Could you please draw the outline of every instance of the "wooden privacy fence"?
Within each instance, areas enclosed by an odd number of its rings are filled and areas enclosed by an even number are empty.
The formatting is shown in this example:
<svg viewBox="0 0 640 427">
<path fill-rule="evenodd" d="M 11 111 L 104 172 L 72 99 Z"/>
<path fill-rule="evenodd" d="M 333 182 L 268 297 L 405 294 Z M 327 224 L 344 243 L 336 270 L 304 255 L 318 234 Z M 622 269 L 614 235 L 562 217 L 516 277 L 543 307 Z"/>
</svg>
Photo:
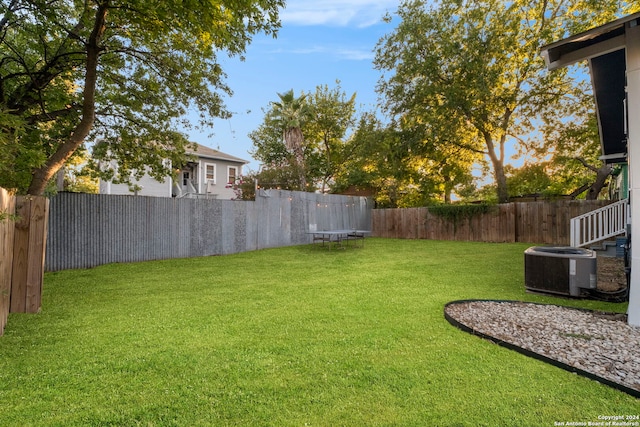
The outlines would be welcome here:
<svg viewBox="0 0 640 427">
<path fill-rule="evenodd" d="M 27 196 L 15 197 L 4 189 L 0 188 L 0 323 L 0 335 L 2 335 L 10 312 L 31 313 L 37 313 L 41 307 L 45 252 L 47 231 L 49 202 L 47 198 Z"/>
<path fill-rule="evenodd" d="M 14 224 L 11 219 L 15 212 L 15 198 L 9 194 L 6 190 L 0 188 L 0 335 L 2 335 L 5 327 L 10 309 L 10 297 L 12 270 L 13 254 Z"/>
<path fill-rule="evenodd" d="M 543 244 L 570 245 L 570 219 L 611 203 L 610 201 L 560 200 L 502 204 L 490 207 L 486 213 L 476 214 L 468 218 L 462 218 L 456 221 L 433 214 L 427 208 L 377 209 L 372 212 L 372 235 L 378 237 L 416 239 L 449 240 L 492 242 L 525 242 Z"/>
</svg>

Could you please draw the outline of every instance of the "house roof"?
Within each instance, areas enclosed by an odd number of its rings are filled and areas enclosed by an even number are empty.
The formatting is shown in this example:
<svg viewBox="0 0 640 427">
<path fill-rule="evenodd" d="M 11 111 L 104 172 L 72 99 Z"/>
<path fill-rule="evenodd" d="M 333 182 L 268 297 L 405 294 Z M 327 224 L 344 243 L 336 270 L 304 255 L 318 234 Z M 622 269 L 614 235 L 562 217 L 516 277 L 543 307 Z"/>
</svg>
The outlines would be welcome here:
<svg viewBox="0 0 640 427">
<path fill-rule="evenodd" d="M 233 156 L 211 148 L 195 143 L 191 143 L 190 147 L 186 150 L 188 154 L 193 154 L 203 158 L 215 160 L 221 160 L 240 163 L 248 165 L 249 161 Z"/>
<path fill-rule="evenodd" d="M 576 62 L 588 59 L 618 50 L 624 49 L 625 45 L 624 33 L 626 24 L 640 18 L 640 13 L 636 13 L 619 19 L 542 47 L 541 52 L 549 70 L 552 70 L 570 65 Z"/>
<path fill-rule="evenodd" d="M 541 54 L 545 61 L 549 70 L 561 68 L 583 60 L 588 60 L 596 104 L 603 158 L 608 163 L 626 162 L 627 144 L 625 130 L 625 117 L 624 104 L 626 96 L 625 91 L 626 70 L 625 33 L 627 26 L 638 25 L 640 18 L 640 13 L 636 13 L 608 23 L 546 46 L 541 48 Z"/>
</svg>

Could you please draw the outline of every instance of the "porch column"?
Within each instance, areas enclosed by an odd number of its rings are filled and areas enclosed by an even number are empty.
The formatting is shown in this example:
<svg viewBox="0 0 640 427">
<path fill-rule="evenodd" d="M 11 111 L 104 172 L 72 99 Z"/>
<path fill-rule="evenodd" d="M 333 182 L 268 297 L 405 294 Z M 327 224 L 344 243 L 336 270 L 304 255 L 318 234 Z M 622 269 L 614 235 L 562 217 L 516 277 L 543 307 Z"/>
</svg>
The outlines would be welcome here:
<svg viewBox="0 0 640 427">
<path fill-rule="evenodd" d="M 628 155 L 630 182 L 631 222 L 631 267 L 630 290 L 628 312 L 628 323 L 635 326 L 640 326 L 640 27 L 633 21 L 627 24 L 625 35 L 626 47 L 627 91 L 628 130 Z"/>
</svg>

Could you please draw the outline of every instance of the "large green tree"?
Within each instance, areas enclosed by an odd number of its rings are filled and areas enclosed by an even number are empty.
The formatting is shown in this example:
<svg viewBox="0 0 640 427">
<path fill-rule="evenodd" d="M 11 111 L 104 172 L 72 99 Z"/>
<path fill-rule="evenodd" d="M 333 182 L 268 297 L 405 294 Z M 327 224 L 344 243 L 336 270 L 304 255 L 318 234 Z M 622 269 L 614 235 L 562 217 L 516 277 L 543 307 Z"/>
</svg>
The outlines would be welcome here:
<svg viewBox="0 0 640 427">
<path fill-rule="evenodd" d="M 354 93 L 348 98 L 338 82 L 337 86 L 331 89 L 326 85 L 317 87 L 315 92 L 309 94 L 310 118 L 305 128 L 305 132 L 309 141 L 313 146 L 314 151 L 318 154 L 318 170 L 322 180 L 321 185 L 321 191 L 325 192 L 333 184 L 335 176 L 341 164 L 350 154 L 347 142 L 347 134 L 354 126 L 356 110 L 355 106 L 356 94 Z"/>
<path fill-rule="evenodd" d="M 145 171 L 159 178 L 171 173 L 171 165 L 184 161 L 187 142 L 183 135 L 175 131 L 179 126 L 192 126 L 183 119 L 189 110 L 199 110 L 198 126 L 212 126 L 213 118 L 228 116 L 220 95 L 232 93 L 224 82 L 225 75 L 219 63 L 218 54 L 242 55 L 252 36 L 259 32 L 274 34 L 279 25 L 278 10 L 284 6 L 284 0 L 185 0 L 177 2 L 150 2 L 142 0 L 9 0 L 0 2 L 0 185 L 32 194 L 42 194 L 48 182 L 64 164 L 88 139 L 104 141 L 95 153 L 104 160 L 118 164 L 119 179 L 123 181 Z"/>
<path fill-rule="evenodd" d="M 394 126 L 382 123 L 379 117 L 373 112 L 365 112 L 359 118 L 353 133 L 345 145 L 344 152 L 349 154 L 344 157 L 336 174 L 335 183 L 333 190 L 340 192 L 348 190 L 371 194 L 379 207 L 396 207 L 405 205 L 407 191 L 410 184 L 404 177 L 406 176 L 404 162 L 406 154 L 400 147 L 401 136 Z"/>
<path fill-rule="evenodd" d="M 292 91 L 277 95 L 280 101 L 272 102 L 265 112 L 263 123 L 249 135 L 254 147 L 252 155 L 264 164 L 262 173 L 258 174 L 258 179 L 292 189 L 299 189 L 305 191 L 314 191 L 318 182 L 322 190 L 326 190 L 333 184 L 336 173 L 342 168 L 346 156 L 350 154 L 347 144 L 349 132 L 354 125 L 355 105 L 355 93 L 348 98 L 338 83 L 337 87 L 317 86 L 315 92 L 303 93 L 297 98 Z M 291 182 L 291 178 L 294 174 L 298 176 L 298 183 Z"/>
<path fill-rule="evenodd" d="M 507 2 L 500 0 L 445 0 L 435 3 L 419 0 L 405 0 L 398 9 L 400 21 L 396 29 L 381 40 L 376 49 L 375 66 L 385 74 L 380 79 L 378 90 L 385 100 L 385 108 L 402 126 L 432 128 L 446 137 L 432 138 L 425 132 L 424 151 L 437 151 L 443 144 L 486 156 L 491 166 L 499 202 L 509 201 L 505 168 L 507 143 L 523 142 L 535 128 L 542 114 L 571 115 L 571 110 L 562 110 L 560 100 L 578 90 L 566 68 L 549 74 L 539 53 L 540 46 L 558 40 L 587 26 L 594 26 L 620 12 L 618 1 L 599 1 L 553 0 L 548 1 L 518 0 Z"/>
</svg>

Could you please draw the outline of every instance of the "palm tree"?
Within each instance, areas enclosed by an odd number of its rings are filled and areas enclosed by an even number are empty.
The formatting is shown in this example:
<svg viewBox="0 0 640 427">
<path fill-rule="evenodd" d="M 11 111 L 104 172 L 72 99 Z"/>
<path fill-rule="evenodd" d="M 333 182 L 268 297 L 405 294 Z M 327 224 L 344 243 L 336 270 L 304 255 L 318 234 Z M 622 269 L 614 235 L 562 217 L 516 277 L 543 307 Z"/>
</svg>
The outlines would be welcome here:
<svg viewBox="0 0 640 427">
<path fill-rule="evenodd" d="M 309 117 L 309 109 L 308 105 L 305 101 L 306 97 L 304 94 L 297 98 L 295 97 L 293 89 L 283 93 L 278 93 L 281 102 L 273 102 L 273 112 L 278 121 L 280 122 L 283 130 L 283 140 L 288 151 L 293 154 L 296 161 L 300 184 L 302 191 L 306 190 L 305 163 L 303 146 L 304 144 L 304 136 L 301 129 L 304 122 Z"/>
</svg>

